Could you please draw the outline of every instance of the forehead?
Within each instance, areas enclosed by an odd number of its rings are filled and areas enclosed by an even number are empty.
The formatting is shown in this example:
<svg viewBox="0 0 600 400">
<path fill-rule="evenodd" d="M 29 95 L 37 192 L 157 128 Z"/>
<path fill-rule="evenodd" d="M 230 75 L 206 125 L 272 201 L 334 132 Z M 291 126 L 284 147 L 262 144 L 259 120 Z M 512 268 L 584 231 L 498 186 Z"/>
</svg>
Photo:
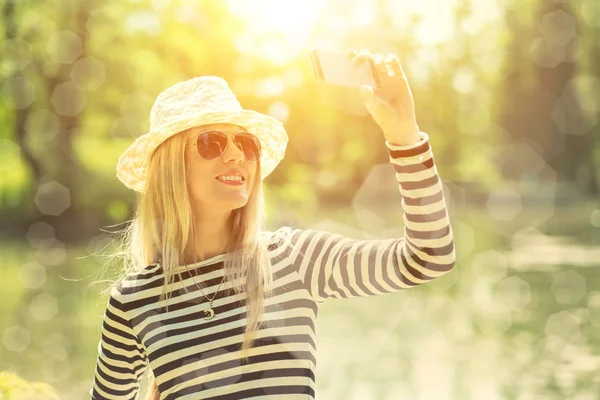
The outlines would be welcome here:
<svg viewBox="0 0 600 400">
<path fill-rule="evenodd" d="M 244 127 L 237 125 L 226 123 L 217 123 L 213 124 L 209 124 L 201 125 L 191 128 L 189 133 L 194 134 L 199 133 L 199 132 L 212 129 L 230 131 L 247 131 Z"/>
</svg>

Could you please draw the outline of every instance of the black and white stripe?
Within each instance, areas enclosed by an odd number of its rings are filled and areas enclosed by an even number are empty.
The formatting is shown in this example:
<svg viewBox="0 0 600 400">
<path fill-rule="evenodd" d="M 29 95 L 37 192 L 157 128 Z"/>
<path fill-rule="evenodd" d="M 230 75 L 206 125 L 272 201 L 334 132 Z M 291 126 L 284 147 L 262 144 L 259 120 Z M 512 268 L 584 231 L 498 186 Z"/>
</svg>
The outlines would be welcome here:
<svg viewBox="0 0 600 400">
<path fill-rule="evenodd" d="M 454 243 L 441 184 L 426 133 L 421 132 L 421 142 L 408 146 L 397 146 L 386 142 L 399 185 L 404 213 L 405 235 L 397 239 L 359 240 L 324 231 L 282 227 L 273 232 L 272 238 L 283 238 L 281 242 L 274 240 L 269 250 L 274 272 L 273 296 L 265 300 L 265 315 L 248 363 L 242 362 L 239 353 L 245 327 L 245 304 L 241 295 L 235 295 L 227 282 L 223 283 L 213 302 L 216 317 L 206 321 L 202 311 L 209 303 L 193 281 L 199 283 L 208 297 L 212 298 L 221 280 L 224 256 L 220 255 L 180 269 L 182 277 L 176 276 L 168 313 L 158 301 L 164 277 L 161 265 L 152 265 L 137 273 L 131 274 L 112 291 L 105 311 L 93 386 L 90 392 L 92 399 L 135 399 L 139 389 L 139 380 L 149 364 L 154 375 L 163 399 L 195 399 L 226 400 L 252 398 L 261 399 L 315 399 L 316 343 L 316 321 L 320 304 L 327 299 L 372 296 L 395 292 L 425 283 L 448 272 L 454 265 Z"/>
</svg>

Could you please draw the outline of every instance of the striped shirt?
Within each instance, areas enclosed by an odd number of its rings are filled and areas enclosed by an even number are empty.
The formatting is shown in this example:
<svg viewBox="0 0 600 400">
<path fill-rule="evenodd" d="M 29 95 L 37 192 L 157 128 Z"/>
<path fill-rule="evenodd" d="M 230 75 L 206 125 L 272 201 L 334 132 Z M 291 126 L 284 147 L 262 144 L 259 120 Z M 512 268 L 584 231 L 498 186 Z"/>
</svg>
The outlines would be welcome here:
<svg viewBox="0 0 600 400">
<path fill-rule="evenodd" d="M 208 305 L 207 299 L 197 288 L 196 282 L 211 299 L 223 277 L 224 253 L 191 265 L 177 267 L 183 274 L 175 277 L 188 291 L 175 284 L 167 313 L 158 301 L 164 279 L 162 266 L 154 264 L 127 276 L 112 290 L 104 313 L 93 386 L 89 392 L 93 399 L 136 399 L 145 369 L 149 366 L 163 399 L 209 399 L 213 400 L 254 399 L 315 399 L 316 343 L 316 323 L 319 307 L 325 300 L 372 296 L 395 292 L 425 283 L 450 271 L 455 261 L 454 243 L 443 193 L 427 134 L 420 131 L 421 141 L 402 147 L 385 141 L 401 194 L 405 228 L 403 238 L 358 240 L 325 231 L 284 226 L 277 229 L 271 237 L 284 237 L 283 241 L 272 241 L 268 248 L 273 265 L 273 295 L 265 300 L 265 314 L 248 362 L 242 361 L 240 349 L 246 324 L 244 299 L 230 290 L 225 280 L 213 301 L 214 318 L 205 321 L 203 311 Z"/>
</svg>

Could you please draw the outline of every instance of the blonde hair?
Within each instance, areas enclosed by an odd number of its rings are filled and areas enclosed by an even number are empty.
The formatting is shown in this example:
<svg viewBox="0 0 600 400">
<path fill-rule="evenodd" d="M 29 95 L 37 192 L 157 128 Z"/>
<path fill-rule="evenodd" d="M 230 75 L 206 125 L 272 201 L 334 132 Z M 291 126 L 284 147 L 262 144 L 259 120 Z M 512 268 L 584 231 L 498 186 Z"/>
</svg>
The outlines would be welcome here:
<svg viewBox="0 0 600 400">
<path fill-rule="evenodd" d="M 182 157 L 186 150 L 191 130 L 189 129 L 170 137 L 158 147 L 151 157 L 144 193 L 139 193 L 132 223 L 117 233 L 120 238 L 120 250 L 110 255 L 124 260 L 124 266 L 115 285 L 130 272 L 135 272 L 160 261 L 165 277 L 159 302 L 166 300 L 167 311 L 169 294 L 176 274 L 175 267 L 182 265 L 184 259 L 195 254 L 195 225 L 192 220 L 191 201 L 187 190 L 186 157 Z M 269 240 L 263 233 L 265 214 L 260 161 L 257 161 L 256 177 L 246 206 L 232 210 L 228 226 L 231 234 L 224 260 L 224 275 L 236 294 L 244 293 L 246 300 L 246 329 L 241 348 L 244 361 L 248 360 L 248 351 L 255 342 L 255 335 L 259 328 L 264 310 L 264 299 L 272 295 L 272 270 L 267 247 Z M 159 391 L 150 370 L 150 384 L 146 399 L 159 400 Z"/>
</svg>

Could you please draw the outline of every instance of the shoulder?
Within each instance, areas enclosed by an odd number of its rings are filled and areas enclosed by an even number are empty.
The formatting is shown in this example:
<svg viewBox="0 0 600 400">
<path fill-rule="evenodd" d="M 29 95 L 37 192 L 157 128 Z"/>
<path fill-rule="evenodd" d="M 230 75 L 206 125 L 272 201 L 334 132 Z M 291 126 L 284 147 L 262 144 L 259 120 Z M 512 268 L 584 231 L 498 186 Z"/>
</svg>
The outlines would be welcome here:
<svg viewBox="0 0 600 400">
<path fill-rule="evenodd" d="M 275 250 L 283 246 L 287 243 L 289 243 L 290 238 L 292 237 L 295 232 L 300 231 L 296 226 L 282 225 L 274 230 L 264 231 L 261 234 L 261 238 L 262 242 L 266 245 L 269 251 Z"/>
<path fill-rule="evenodd" d="M 269 230 L 261 232 L 261 239 L 272 242 L 284 237 L 289 236 L 293 231 L 297 229 L 295 226 L 283 225 L 273 230 Z"/>
<path fill-rule="evenodd" d="M 129 296 L 138 292 L 152 281 L 159 279 L 162 272 L 162 268 L 159 263 L 154 263 L 138 270 L 132 270 L 123 275 L 118 281 L 114 283 L 111 289 L 111 297 L 120 302 L 127 301 Z"/>
</svg>

